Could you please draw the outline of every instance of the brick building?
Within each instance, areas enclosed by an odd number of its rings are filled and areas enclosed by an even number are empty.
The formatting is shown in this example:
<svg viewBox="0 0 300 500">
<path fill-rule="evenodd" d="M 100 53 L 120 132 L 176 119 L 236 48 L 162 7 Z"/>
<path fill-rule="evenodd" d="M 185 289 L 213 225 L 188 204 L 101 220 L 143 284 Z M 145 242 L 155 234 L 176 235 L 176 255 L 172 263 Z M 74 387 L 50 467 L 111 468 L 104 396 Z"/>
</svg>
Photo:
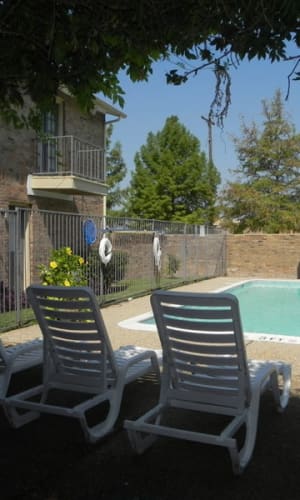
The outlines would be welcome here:
<svg viewBox="0 0 300 500">
<path fill-rule="evenodd" d="M 99 99 L 95 99 L 95 109 L 88 114 L 81 111 L 73 98 L 67 93 L 61 91 L 56 100 L 56 108 L 53 112 L 45 114 L 43 118 L 43 129 L 40 139 L 33 131 L 25 129 L 19 130 L 1 123 L 0 132 L 0 208 L 4 209 L 27 208 L 34 208 L 63 211 L 75 213 L 94 213 L 98 215 L 103 215 L 105 211 L 105 198 L 107 191 L 105 180 L 105 129 L 107 124 L 126 117 L 125 114 Z"/>
<path fill-rule="evenodd" d="M 0 122 L 0 308 L 0 312 L 13 310 L 21 304 L 25 288 L 35 279 L 39 262 L 47 262 L 48 254 L 55 245 L 63 246 L 71 240 L 77 243 L 75 250 L 80 249 L 82 229 L 79 214 L 101 217 L 105 215 L 105 201 L 107 192 L 105 159 L 106 125 L 127 116 L 101 99 L 95 99 L 95 107 L 91 113 L 85 113 L 80 110 L 75 100 L 66 92 L 61 91 L 57 97 L 55 111 L 43 115 L 42 132 L 39 137 L 34 131 L 26 129 L 16 129 Z M 65 221 L 49 229 L 46 213 L 62 213 Z"/>
</svg>

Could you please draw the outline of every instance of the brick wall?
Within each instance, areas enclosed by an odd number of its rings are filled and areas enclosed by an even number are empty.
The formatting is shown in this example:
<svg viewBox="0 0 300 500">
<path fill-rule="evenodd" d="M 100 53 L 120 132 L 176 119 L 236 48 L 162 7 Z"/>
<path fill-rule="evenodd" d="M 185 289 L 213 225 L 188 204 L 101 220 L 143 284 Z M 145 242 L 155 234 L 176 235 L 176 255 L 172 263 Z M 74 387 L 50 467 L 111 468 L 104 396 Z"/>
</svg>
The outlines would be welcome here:
<svg viewBox="0 0 300 500">
<path fill-rule="evenodd" d="M 256 234 L 232 235 L 227 235 L 227 275 L 232 276 L 278 278 L 294 279 L 299 277 L 300 271 L 300 234 L 268 234 L 254 233 Z"/>
<path fill-rule="evenodd" d="M 105 115 L 98 112 L 93 114 L 87 114 L 81 111 L 75 101 L 68 96 L 64 96 L 64 135 L 72 135 L 93 145 L 104 148 L 104 129 Z"/>
<path fill-rule="evenodd" d="M 34 156 L 33 142 L 35 135 L 33 132 L 26 129 L 17 129 L 7 125 L 0 121 L 0 207 L 6 208 L 11 204 L 28 205 L 28 198 L 26 194 L 26 185 L 27 175 L 32 171 Z"/>
<path fill-rule="evenodd" d="M 178 261 L 178 269 L 175 277 L 185 279 L 193 279 L 202 277 L 214 276 L 220 274 L 224 274 L 225 267 L 224 258 L 224 239 L 222 235 L 208 235 L 204 238 L 194 235 L 182 235 L 164 234 L 159 236 L 162 253 L 161 256 L 161 274 L 165 276 L 169 275 L 169 261 L 170 257 L 175 257 Z M 109 235 L 114 249 L 119 251 L 126 252 L 128 256 L 127 275 L 126 277 L 130 279 L 136 279 L 144 277 L 153 277 L 155 268 L 153 254 L 153 232 L 116 232 Z"/>
</svg>

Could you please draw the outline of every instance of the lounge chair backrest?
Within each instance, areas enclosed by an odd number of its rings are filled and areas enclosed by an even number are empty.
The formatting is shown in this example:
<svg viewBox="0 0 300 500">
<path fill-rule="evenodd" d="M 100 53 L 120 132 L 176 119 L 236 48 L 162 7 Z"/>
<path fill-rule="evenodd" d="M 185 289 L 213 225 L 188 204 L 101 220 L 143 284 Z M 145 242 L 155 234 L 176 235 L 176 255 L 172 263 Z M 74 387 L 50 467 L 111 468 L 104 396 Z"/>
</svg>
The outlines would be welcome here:
<svg viewBox="0 0 300 500">
<path fill-rule="evenodd" d="M 228 293 L 216 294 L 171 292 L 167 291 L 157 291 L 150 297 L 155 319 L 163 348 L 163 371 L 167 373 L 168 387 L 166 387 L 167 397 L 203 405 L 203 409 L 215 411 L 226 414 L 236 414 L 241 412 L 248 404 L 250 397 L 250 383 L 237 298 Z"/>
<path fill-rule="evenodd" d="M 115 363 L 112 349 L 98 304 L 92 290 L 88 287 L 66 287 L 31 285 L 27 290 L 28 296 L 43 334 L 44 340 L 44 346 L 50 357 L 51 371 L 55 370 L 57 378 L 63 383 L 73 383 L 78 386 L 89 387 L 92 392 L 98 392 L 114 385 L 117 369 Z M 50 370 L 50 365 L 45 368 Z"/>
</svg>

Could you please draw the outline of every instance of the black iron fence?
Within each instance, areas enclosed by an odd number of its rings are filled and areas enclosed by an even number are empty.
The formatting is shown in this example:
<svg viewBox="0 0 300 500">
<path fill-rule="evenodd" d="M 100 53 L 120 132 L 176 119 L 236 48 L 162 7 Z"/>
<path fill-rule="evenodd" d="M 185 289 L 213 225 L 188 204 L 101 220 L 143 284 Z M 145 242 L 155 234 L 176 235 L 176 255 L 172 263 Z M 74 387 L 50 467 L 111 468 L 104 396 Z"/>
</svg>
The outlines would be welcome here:
<svg viewBox="0 0 300 500">
<path fill-rule="evenodd" d="M 27 324 L 33 317 L 26 296 L 26 287 L 33 282 L 41 282 L 40 265 L 48 265 L 53 251 L 67 246 L 86 262 L 86 283 L 93 288 L 101 305 L 147 293 L 156 288 L 173 287 L 186 282 L 224 275 L 226 262 L 224 233 L 214 228 L 203 226 L 154 220 L 102 217 L 24 209 L 0 210 L 0 235 L 2 243 L 0 253 L 0 331 L 4 331 Z"/>
</svg>

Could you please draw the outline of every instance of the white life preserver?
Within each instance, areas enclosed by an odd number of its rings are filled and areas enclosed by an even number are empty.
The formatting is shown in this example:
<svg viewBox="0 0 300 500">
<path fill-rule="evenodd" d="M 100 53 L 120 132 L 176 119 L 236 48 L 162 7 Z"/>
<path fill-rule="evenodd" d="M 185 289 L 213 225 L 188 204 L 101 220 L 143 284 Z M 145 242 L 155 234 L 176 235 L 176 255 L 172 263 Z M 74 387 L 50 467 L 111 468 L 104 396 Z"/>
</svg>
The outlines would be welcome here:
<svg viewBox="0 0 300 500">
<path fill-rule="evenodd" d="M 158 269 L 159 271 L 161 268 L 161 250 L 160 241 L 158 236 L 155 236 L 153 240 L 153 249 L 154 261 L 155 265 Z"/>
<path fill-rule="evenodd" d="M 99 252 L 100 258 L 103 264 L 106 265 L 109 263 L 112 257 L 112 244 L 110 240 L 104 235 L 100 241 L 99 248 Z"/>
</svg>

